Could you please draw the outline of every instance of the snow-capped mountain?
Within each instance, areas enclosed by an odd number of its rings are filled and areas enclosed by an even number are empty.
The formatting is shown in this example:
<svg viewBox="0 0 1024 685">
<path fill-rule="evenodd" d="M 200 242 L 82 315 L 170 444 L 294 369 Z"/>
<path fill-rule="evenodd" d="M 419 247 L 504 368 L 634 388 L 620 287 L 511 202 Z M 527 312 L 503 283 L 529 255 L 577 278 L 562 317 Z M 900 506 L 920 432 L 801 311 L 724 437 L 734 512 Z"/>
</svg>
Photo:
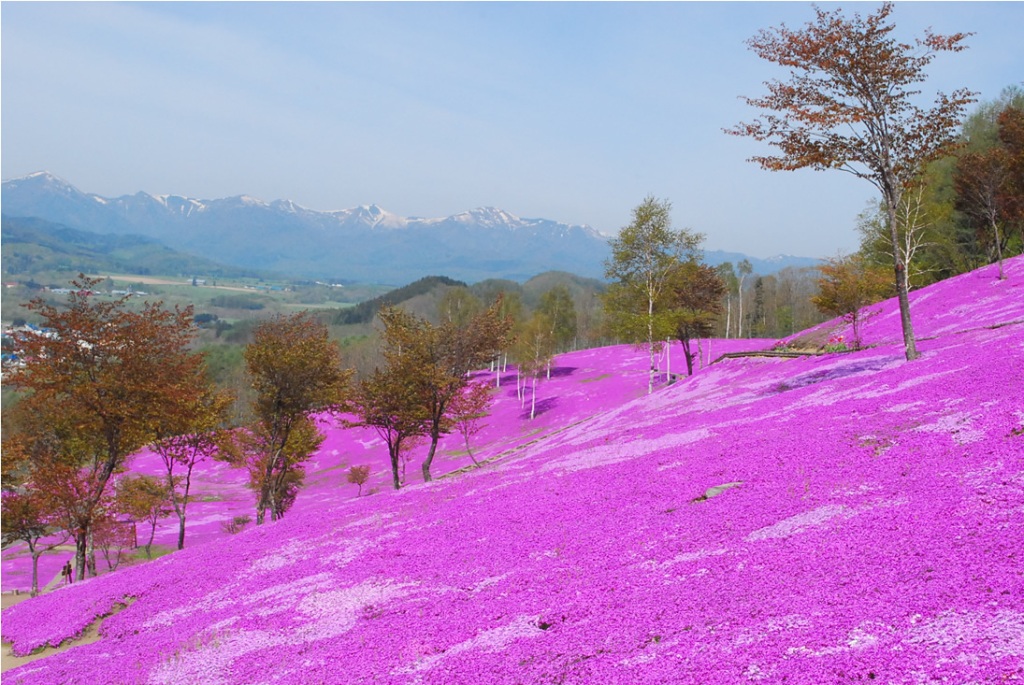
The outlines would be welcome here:
<svg viewBox="0 0 1024 685">
<path fill-rule="evenodd" d="M 199 199 L 141 192 L 112 199 L 84 192 L 52 174 L 41 172 L 2 183 L 2 211 L 9 216 L 30 216 L 97 233 L 133 233 L 155 238 L 171 247 L 238 266 L 275 270 L 300 276 L 345 278 L 354 280 L 402 283 L 434 273 L 470 281 L 494 277 L 524 280 L 543 271 L 558 269 L 590 276 L 600 276 L 608 250 L 607 239 L 589 227 L 570 225 L 544 219 L 523 219 L 497 208 L 480 208 L 441 218 L 406 218 L 373 204 L 335 211 L 314 211 L 287 200 L 265 201 L 245 195 L 219 199 Z"/>
<path fill-rule="evenodd" d="M 240 267 L 278 271 L 296 276 L 340 278 L 368 282 L 404 284 L 426 275 L 443 275 L 468 281 L 496 278 L 524 280 L 544 271 L 562 270 L 590 277 L 603 277 L 603 263 L 610 253 L 607 238 L 588 226 L 567 224 L 540 218 L 523 218 L 494 207 L 477 208 L 441 218 L 402 217 L 373 204 L 335 211 L 314 211 L 287 200 L 266 201 L 244 195 L 219 199 L 199 199 L 170 195 L 153 195 L 143 192 L 111 198 L 83 192 L 64 180 L 44 171 L 2 182 L 2 212 L 9 217 L 37 217 L 72 228 L 99 233 L 136 234 L 154 238 L 175 249 Z M 777 257 L 776 264 L 751 259 L 758 273 L 769 273 L 791 265 L 804 265 L 815 260 Z M 717 263 L 731 259 L 731 255 L 708 252 L 707 262 Z"/>
</svg>

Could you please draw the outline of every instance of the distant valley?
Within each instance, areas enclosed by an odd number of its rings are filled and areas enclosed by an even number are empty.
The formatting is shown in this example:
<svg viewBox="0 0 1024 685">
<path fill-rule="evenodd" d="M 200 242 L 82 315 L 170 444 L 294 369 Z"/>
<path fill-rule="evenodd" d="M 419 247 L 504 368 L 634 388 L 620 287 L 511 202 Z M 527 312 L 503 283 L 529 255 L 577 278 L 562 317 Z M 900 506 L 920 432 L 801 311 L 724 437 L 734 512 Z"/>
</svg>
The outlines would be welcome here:
<svg viewBox="0 0 1024 685">
<path fill-rule="evenodd" d="M 34 217 L 78 231 L 146 238 L 198 259 L 181 268 L 188 270 L 232 268 L 249 272 L 275 272 L 292 276 L 390 284 L 407 283 L 427 275 L 443 275 L 472 283 L 494 277 L 522 282 L 544 271 L 561 270 L 592 278 L 603 277 L 603 263 L 609 252 L 608 238 L 588 226 L 567 224 L 540 218 L 522 218 L 498 208 L 480 208 L 441 218 L 401 217 L 374 205 L 335 211 L 314 211 L 284 199 L 267 202 L 246 196 L 209 200 L 143 193 L 110 198 L 84 192 L 56 176 L 42 172 L 2 183 L 2 209 L 5 217 Z M 790 266 L 812 266 L 819 260 L 801 257 L 781 256 L 765 260 L 749 258 L 756 273 L 769 274 Z M 705 260 L 711 264 L 744 259 L 742 254 L 707 250 Z M 4 225 L 5 262 L 9 225 Z"/>
</svg>

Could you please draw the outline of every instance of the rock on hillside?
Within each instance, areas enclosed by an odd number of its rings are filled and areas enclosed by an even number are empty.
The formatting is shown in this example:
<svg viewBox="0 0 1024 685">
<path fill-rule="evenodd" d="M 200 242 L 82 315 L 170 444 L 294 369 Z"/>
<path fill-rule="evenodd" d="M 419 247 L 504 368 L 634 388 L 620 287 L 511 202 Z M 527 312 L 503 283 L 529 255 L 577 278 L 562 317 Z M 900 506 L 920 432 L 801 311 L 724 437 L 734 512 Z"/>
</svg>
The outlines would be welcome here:
<svg viewBox="0 0 1024 685">
<path fill-rule="evenodd" d="M 992 267 L 932 286 L 914 295 L 922 358 L 907 364 L 891 336 L 892 301 L 868 324 L 865 351 L 800 359 L 750 358 L 725 360 L 684 381 L 601 413 L 484 468 L 383 496 L 323 502 L 219 545 L 203 545 L 31 600 L 3 612 L 3 636 L 19 654 L 71 637 L 120 602 L 131 605 L 103 622 L 101 639 L 7 672 L 12 683 L 329 683 L 734 683 L 752 680 L 811 684 L 849 682 L 1007 682 L 1024 676 L 1024 257 L 1008 261 L 1009 280 L 997 282 Z"/>
</svg>

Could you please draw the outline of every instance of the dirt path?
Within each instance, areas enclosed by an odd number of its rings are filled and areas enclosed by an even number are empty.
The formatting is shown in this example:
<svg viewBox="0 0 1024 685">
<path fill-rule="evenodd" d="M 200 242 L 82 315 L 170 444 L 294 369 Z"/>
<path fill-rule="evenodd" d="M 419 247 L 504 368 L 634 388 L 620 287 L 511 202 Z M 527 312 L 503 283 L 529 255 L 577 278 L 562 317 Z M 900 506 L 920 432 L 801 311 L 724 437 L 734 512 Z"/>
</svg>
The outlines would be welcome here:
<svg viewBox="0 0 1024 685">
<path fill-rule="evenodd" d="M 86 628 L 81 636 L 73 640 L 69 640 L 57 647 L 47 647 L 35 653 L 25 656 L 14 656 L 11 652 L 11 644 L 5 641 L 2 644 L 2 653 L 0 653 L 0 672 L 4 672 L 46 657 L 72 649 L 78 646 L 94 643 L 101 639 L 99 632 L 104 620 L 131 604 L 132 599 L 122 603 L 116 604 L 110 613 L 98 618 Z M 26 593 L 2 593 L 2 608 L 6 609 L 27 599 L 31 596 Z"/>
</svg>

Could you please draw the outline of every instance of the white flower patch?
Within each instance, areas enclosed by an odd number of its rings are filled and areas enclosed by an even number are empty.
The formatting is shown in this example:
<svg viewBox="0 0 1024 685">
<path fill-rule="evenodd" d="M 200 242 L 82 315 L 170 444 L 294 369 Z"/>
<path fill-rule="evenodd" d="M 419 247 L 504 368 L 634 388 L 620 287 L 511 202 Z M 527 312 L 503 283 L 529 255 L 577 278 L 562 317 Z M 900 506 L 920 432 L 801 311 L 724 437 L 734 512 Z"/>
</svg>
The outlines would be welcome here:
<svg viewBox="0 0 1024 685">
<path fill-rule="evenodd" d="M 309 539 L 293 539 L 273 552 L 255 561 L 252 565 L 243 575 L 248 576 L 253 576 L 282 568 L 308 558 L 311 550 L 314 546 Z"/>
<path fill-rule="evenodd" d="M 184 653 L 176 654 L 153 670 L 149 677 L 150 685 L 193 685 L 198 682 L 207 685 L 226 685 L 231 682 L 231 665 L 235 660 L 248 654 L 279 645 L 282 641 L 279 637 L 262 630 L 250 630 L 231 634 L 224 637 L 212 636 L 209 643 L 200 645 L 193 648 L 184 647 Z"/>
<path fill-rule="evenodd" d="M 666 434 L 654 439 L 642 439 L 632 440 L 625 444 L 610 443 L 573 453 L 547 463 L 540 469 L 540 473 L 558 469 L 567 472 L 571 472 L 618 463 L 672 448 L 697 442 L 713 435 L 706 427 L 680 433 Z"/>
<path fill-rule="evenodd" d="M 842 505 L 825 505 L 812 510 L 798 514 L 766 527 L 754 531 L 746 536 L 745 541 L 750 542 L 768 539 L 777 539 L 786 538 L 813 528 L 818 527 L 828 521 L 838 517 L 847 518 L 854 516 L 856 512 Z"/>
<path fill-rule="evenodd" d="M 371 606 L 378 607 L 382 604 L 409 594 L 408 588 L 415 587 L 416 583 L 402 583 L 380 582 L 368 580 L 358 585 L 344 589 L 314 593 L 304 598 L 297 607 L 297 611 L 312 620 L 294 631 L 293 641 L 297 643 L 332 638 L 347 632 L 354 626 L 362 610 Z"/>
<path fill-rule="evenodd" d="M 511 575 L 511 571 L 500 575 L 485 578 L 474 585 L 470 588 L 470 592 L 474 594 L 478 593 L 490 586 L 497 584 L 503 581 Z"/>
<path fill-rule="evenodd" d="M 885 407 L 882 411 L 889 413 L 900 413 L 912 410 L 925 404 L 924 400 L 911 402 L 901 403 Z"/>
<path fill-rule="evenodd" d="M 700 550 L 693 552 L 687 552 L 679 554 L 663 562 L 658 562 L 651 560 L 640 563 L 636 567 L 652 570 L 663 570 L 677 564 L 695 561 L 711 557 L 725 554 L 727 550 L 723 548 L 714 550 Z"/>
<path fill-rule="evenodd" d="M 802 646 L 789 648 L 786 654 L 797 654 L 815 657 L 825 657 L 847 652 L 877 647 L 882 640 L 880 633 L 887 639 L 893 632 L 892 628 L 884 624 L 866 621 L 851 629 L 843 643 L 833 646 L 815 650 Z"/>
<path fill-rule="evenodd" d="M 279 584 L 257 592 L 240 596 L 240 603 L 256 606 L 251 612 L 258 616 L 269 616 L 274 614 L 292 610 L 299 598 L 315 591 L 332 587 L 336 582 L 333 576 L 327 573 L 319 573 L 288 583 Z"/>
<path fill-rule="evenodd" d="M 501 651 L 516 639 L 527 637 L 537 637 L 545 633 L 536 625 L 541 617 L 521 615 L 508 624 L 480 632 L 475 637 L 452 646 L 441 653 L 426 656 L 419 659 L 416 663 L 394 672 L 404 674 L 415 673 L 429 670 L 443 660 L 469 650 L 479 650 L 489 652 Z"/>
<path fill-rule="evenodd" d="M 988 654 L 996 658 L 1016 657 L 1024 659 L 1024 613 L 1008 609 L 987 613 L 977 611 L 947 612 L 918 623 L 911 628 L 906 642 L 944 650 L 956 649 L 976 653 L 986 644 Z"/>
<path fill-rule="evenodd" d="M 383 526 L 383 522 L 395 516 L 395 514 L 388 512 L 379 512 L 373 514 L 346 524 L 343 528 L 346 529 L 362 526 L 376 526 L 380 527 Z"/>
<path fill-rule="evenodd" d="M 949 434 L 957 444 L 964 445 L 978 442 L 985 439 L 986 435 L 984 431 L 973 428 L 971 424 L 972 415 L 965 413 L 959 413 L 943 416 L 931 424 L 919 426 L 915 430 L 922 432 L 931 432 Z"/>
</svg>

